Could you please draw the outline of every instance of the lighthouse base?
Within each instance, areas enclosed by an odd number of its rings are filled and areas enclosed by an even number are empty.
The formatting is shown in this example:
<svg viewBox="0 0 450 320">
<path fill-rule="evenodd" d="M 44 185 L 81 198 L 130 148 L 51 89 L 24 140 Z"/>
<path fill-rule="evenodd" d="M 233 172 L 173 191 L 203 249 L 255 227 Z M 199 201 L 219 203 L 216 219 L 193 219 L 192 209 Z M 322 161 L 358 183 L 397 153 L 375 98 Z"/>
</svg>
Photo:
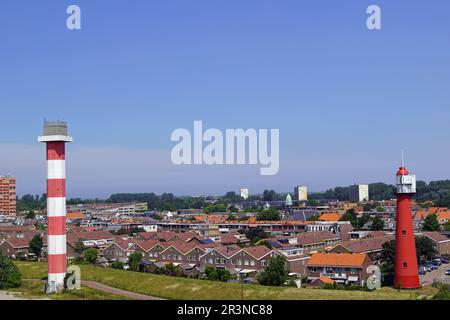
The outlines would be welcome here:
<svg viewBox="0 0 450 320">
<path fill-rule="evenodd" d="M 47 294 L 51 294 L 60 292 L 64 290 L 64 281 L 66 274 L 67 273 L 60 273 L 58 274 L 48 274 L 48 281 L 46 291 Z"/>
<path fill-rule="evenodd" d="M 401 276 L 395 277 L 394 282 L 394 286 L 395 288 L 406 289 L 418 289 L 421 287 L 419 278 L 420 277 L 412 275 L 414 276 Z"/>
</svg>

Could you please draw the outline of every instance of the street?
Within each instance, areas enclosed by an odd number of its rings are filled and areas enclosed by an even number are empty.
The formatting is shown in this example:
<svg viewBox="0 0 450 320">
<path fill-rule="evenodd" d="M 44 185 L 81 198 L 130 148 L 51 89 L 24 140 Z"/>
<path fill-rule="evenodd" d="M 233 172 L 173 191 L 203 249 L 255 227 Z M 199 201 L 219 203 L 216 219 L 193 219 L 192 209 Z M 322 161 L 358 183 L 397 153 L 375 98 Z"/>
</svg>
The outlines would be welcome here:
<svg viewBox="0 0 450 320">
<path fill-rule="evenodd" d="M 427 273 L 426 275 L 420 276 L 421 284 L 424 285 L 428 285 L 433 283 L 434 281 L 444 283 L 450 284 L 450 277 L 449 275 L 445 275 L 446 270 L 450 268 L 450 264 L 443 264 L 437 269 Z"/>
</svg>

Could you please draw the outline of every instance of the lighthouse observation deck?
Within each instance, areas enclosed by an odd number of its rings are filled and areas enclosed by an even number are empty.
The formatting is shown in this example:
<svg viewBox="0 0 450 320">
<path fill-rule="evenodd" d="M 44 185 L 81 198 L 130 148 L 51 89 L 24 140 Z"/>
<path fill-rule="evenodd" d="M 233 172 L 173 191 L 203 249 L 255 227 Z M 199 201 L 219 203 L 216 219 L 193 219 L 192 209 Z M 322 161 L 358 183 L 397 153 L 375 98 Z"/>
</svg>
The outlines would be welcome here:
<svg viewBox="0 0 450 320">
<path fill-rule="evenodd" d="M 38 138 L 38 142 L 49 142 L 54 141 L 71 142 L 74 140 L 68 134 L 68 129 L 67 122 L 63 121 L 44 121 L 43 131 L 43 135 Z"/>
<path fill-rule="evenodd" d="M 398 175 L 397 177 L 396 190 L 397 194 L 415 194 L 416 192 L 416 176 L 414 175 L 408 174 L 406 175 Z"/>
</svg>

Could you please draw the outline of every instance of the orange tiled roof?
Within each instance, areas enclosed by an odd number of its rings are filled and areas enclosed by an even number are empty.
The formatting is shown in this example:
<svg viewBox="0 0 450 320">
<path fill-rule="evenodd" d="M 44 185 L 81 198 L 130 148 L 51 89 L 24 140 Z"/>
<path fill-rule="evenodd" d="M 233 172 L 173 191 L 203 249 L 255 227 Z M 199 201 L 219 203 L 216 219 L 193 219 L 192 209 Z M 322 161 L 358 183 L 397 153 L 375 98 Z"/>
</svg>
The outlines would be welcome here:
<svg viewBox="0 0 450 320">
<path fill-rule="evenodd" d="M 340 267 L 341 266 L 346 267 L 359 266 L 363 266 L 366 259 L 368 257 L 367 254 L 353 254 L 339 253 L 341 254 L 335 253 L 313 253 L 308 263 L 309 266 L 336 266 Z"/>
<path fill-rule="evenodd" d="M 326 284 L 333 284 L 335 281 L 328 277 L 324 276 L 323 276 L 319 278 L 320 281 Z"/>
<path fill-rule="evenodd" d="M 337 213 L 323 213 L 319 218 L 319 220 L 324 221 L 339 221 L 341 217 L 341 214 Z"/>
<path fill-rule="evenodd" d="M 69 212 L 71 213 L 67 213 L 66 217 L 68 217 L 66 218 L 70 220 L 79 219 L 85 219 L 85 215 L 81 212 Z"/>
<path fill-rule="evenodd" d="M 438 220 L 450 220 L 450 211 L 442 211 L 437 214 L 438 216 Z"/>
</svg>

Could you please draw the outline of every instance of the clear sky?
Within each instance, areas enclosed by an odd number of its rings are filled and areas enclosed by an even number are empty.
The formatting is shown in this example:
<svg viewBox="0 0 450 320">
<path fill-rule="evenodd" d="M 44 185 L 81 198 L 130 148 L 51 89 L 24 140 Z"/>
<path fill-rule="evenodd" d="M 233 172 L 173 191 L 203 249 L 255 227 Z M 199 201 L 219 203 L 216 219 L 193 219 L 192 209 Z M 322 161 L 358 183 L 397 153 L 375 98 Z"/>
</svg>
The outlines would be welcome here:
<svg viewBox="0 0 450 320">
<path fill-rule="evenodd" d="M 185 0 L 83 1 L 43 0 L 35 1 L 5 0 L 0 3 L 0 172 L 18 177 L 18 193 L 43 193 L 45 189 L 45 148 L 36 142 L 44 119 L 67 119 L 75 142 L 67 148 L 68 197 L 103 197 L 116 192 L 172 192 L 179 195 L 217 194 L 247 186 L 253 194 L 269 188 L 289 192 L 297 183 L 315 191 L 356 182 L 392 182 L 400 157 L 400 149 L 405 148 L 407 164 L 423 181 L 450 178 L 450 2 L 446 0 L 421 1 L 353 0 Z M 171 133 L 176 128 L 192 128 L 194 120 L 202 120 L 206 128 L 280 128 L 280 170 L 277 176 L 259 176 L 259 166 L 203 167 L 174 166 L 170 161 Z M 366 7 L 371 4 L 380 5 L 382 12 L 382 31 L 369 31 L 366 27 Z M 71 4 L 80 5 L 82 13 L 82 30 L 70 31 L 66 28 L 66 7 Z"/>
</svg>

